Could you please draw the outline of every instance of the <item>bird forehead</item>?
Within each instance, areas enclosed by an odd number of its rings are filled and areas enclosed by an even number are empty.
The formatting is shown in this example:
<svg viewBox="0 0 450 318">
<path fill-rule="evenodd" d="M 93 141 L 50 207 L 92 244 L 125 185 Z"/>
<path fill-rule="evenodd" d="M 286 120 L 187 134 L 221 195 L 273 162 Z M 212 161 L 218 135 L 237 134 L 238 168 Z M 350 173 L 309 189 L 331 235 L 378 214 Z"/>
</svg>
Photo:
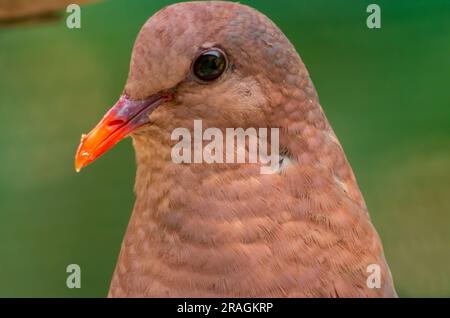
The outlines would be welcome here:
<svg viewBox="0 0 450 318">
<path fill-rule="evenodd" d="M 150 46 L 159 45 L 167 49 L 175 50 L 184 53 L 186 48 L 194 47 L 198 47 L 205 42 L 212 42 L 223 41 L 229 44 L 240 44 L 257 39 L 265 34 L 265 38 L 272 37 L 277 34 L 278 28 L 273 25 L 269 19 L 254 9 L 247 6 L 236 3 L 217 1 L 204 1 L 200 2 L 188 2 L 173 4 L 159 11 L 148 20 L 140 31 L 137 42 L 142 42 Z"/>
</svg>

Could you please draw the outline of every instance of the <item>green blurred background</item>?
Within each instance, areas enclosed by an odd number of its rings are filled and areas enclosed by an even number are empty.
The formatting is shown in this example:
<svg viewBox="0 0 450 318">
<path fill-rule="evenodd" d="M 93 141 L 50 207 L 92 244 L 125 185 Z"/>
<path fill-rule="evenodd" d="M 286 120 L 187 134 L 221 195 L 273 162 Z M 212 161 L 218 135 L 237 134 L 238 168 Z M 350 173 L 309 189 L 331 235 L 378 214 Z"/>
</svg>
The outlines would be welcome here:
<svg viewBox="0 0 450 318">
<path fill-rule="evenodd" d="M 80 174 L 74 172 L 73 158 L 81 133 L 91 129 L 120 94 L 127 76 L 130 53 L 137 33 L 148 17 L 172 1 L 154 0 L 111 0 L 81 7 L 82 29 L 67 29 L 64 18 L 55 22 L 0 28 L 0 296 L 105 297 L 123 236 L 133 206 L 134 156 L 130 140 L 125 140 Z M 371 30 L 366 27 L 366 6 L 373 1 L 259 1 L 240 1 L 251 5 L 269 16 L 293 42 L 308 67 L 326 113 L 343 145 L 361 187 L 376 227 L 380 233 L 399 295 L 405 297 L 428 296 L 450 296 L 450 1 L 376 1 L 381 6 L 382 29 Z M 82 272 L 81 289 L 67 289 L 66 284 L 66 266 L 72 263 L 80 264 Z"/>
</svg>

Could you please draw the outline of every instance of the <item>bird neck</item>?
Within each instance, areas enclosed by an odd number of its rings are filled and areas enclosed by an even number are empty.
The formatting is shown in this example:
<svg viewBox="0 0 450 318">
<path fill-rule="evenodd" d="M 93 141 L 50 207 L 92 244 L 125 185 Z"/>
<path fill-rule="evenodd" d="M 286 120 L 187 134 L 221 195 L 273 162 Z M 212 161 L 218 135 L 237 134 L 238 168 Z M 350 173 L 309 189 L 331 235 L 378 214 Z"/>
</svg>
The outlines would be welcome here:
<svg viewBox="0 0 450 318">
<path fill-rule="evenodd" d="M 259 164 L 177 164 L 172 161 L 170 135 L 155 127 L 133 136 L 137 162 L 137 171 L 135 188 L 136 200 L 132 216 L 123 243 L 112 285 L 138 277 L 154 282 L 145 294 L 177 296 L 188 293 L 192 296 L 206 295 L 225 296 L 238 289 L 245 295 L 267 295 L 272 287 L 272 269 L 283 259 L 293 259 L 293 264 L 315 262 L 315 256 L 304 250 L 304 245 L 297 246 L 297 242 L 309 242 L 311 250 L 323 248 L 322 238 L 339 238 L 344 249 L 362 249 L 367 240 L 379 240 L 369 221 L 365 205 L 348 162 L 338 141 L 323 113 L 313 87 L 304 89 L 287 92 L 281 91 L 271 99 L 277 110 L 270 115 L 273 126 L 280 127 L 280 146 L 289 158 L 289 165 L 285 171 L 267 175 L 261 174 Z M 132 289 L 139 293 L 142 284 L 136 280 Z M 380 250 L 369 258 L 379 262 Z M 222 285 L 220 276 L 228 279 Z M 285 246 L 293 246 L 293 250 L 286 250 Z"/>
</svg>

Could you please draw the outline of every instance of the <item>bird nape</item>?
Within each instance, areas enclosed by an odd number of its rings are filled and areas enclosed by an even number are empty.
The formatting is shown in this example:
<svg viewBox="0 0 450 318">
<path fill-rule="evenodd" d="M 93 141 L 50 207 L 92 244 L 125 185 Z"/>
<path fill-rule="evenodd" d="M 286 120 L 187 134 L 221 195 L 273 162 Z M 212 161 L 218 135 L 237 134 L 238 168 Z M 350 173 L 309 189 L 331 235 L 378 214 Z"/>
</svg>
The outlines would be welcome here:
<svg viewBox="0 0 450 318">
<path fill-rule="evenodd" d="M 91 132 L 83 137 L 76 155 L 76 170 L 80 169 L 93 161 L 127 135 L 132 137 L 136 155 L 137 169 L 135 186 L 136 202 L 122 245 L 109 291 L 111 297 L 395 297 L 395 290 L 379 237 L 371 222 L 367 209 L 351 169 L 340 144 L 322 111 L 317 94 L 305 66 L 293 46 L 277 26 L 264 15 L 245 5 L 218 1 L 177 3 L 163 9 L 151 17 L 141 29 L 133 49 L 127 83 L 120 99 Z M 212 162 L 178 163 L 173 161 L 172 150 L 177 141 L 172 138 L 172 132 L 179 127 L 193 131 L 194 120 L 201 120 L 204 128 L 224 131 L 228 128 L 279 128 L 279 146 L 284 168 L 269 174 L 260 174 L 261 163 L 226 163 Z M 246 155 L 251 151 L 249 144 L 245 143 Z"/>
</svg>

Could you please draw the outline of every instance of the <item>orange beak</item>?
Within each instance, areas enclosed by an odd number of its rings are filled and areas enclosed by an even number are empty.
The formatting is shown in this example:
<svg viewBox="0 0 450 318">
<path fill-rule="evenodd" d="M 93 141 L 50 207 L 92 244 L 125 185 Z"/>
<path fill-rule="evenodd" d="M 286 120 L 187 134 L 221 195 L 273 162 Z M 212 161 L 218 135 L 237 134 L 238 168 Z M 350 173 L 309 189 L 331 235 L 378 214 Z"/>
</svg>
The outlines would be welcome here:
<svg viewBox="0 0 450 318">
<path fill-rule="evenodd" d="M 171 100 L 172 96 L 170 93 L 161 93 L 142 100 L 130 100 L 128 96 L 122 95 L 116 104 L 107 112 L 103 118 L 89 134 L 83 135 L 75 157 L 75 168 L 78 173 L 84 167 L 95 160 L 111 148 L 135 129 L 149 122 L 149 117 L 150 113 L 165 101 Z"/>
</svg>

